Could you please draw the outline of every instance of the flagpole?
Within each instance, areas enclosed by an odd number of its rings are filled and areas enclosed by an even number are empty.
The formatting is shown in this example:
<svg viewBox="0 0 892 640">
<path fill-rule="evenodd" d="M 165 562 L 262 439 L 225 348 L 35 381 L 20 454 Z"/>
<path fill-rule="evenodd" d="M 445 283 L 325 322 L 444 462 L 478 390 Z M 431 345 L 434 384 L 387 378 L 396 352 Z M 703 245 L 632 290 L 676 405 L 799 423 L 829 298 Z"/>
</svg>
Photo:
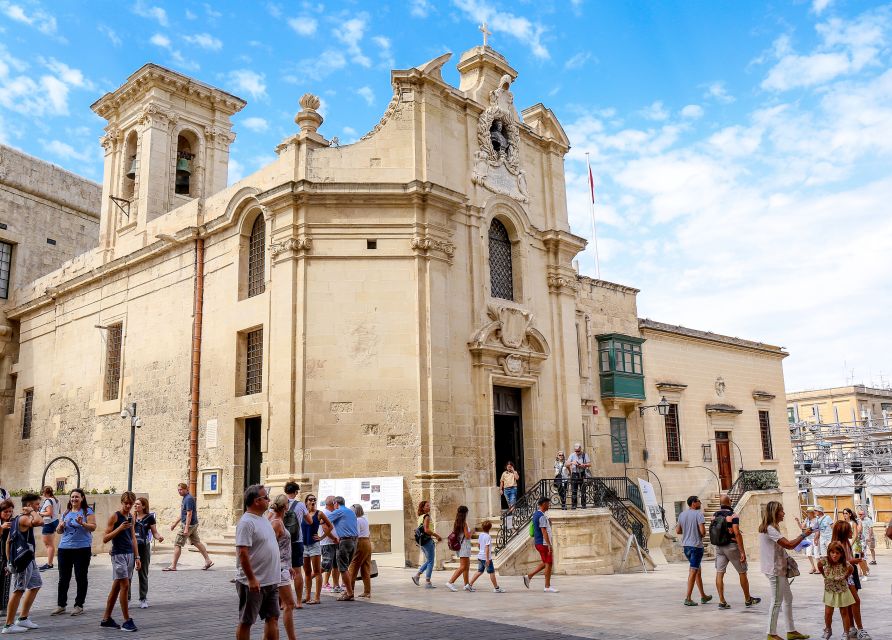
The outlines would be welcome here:
<svg viewBox="0 0 892 640">
<path fill-rule="evenodd" d="M 589 157 L 589 152 L 585 152 L 590 188 L 591 199 L 590 204 L 591 208 L 590 210 L 592 231 L 594 258 L 595 258 L 596 274 L 597 279 L 601 279 L 597 233 L 594 202 L 594 186 L 593 175 L 591 169 Z"/>
</svg>

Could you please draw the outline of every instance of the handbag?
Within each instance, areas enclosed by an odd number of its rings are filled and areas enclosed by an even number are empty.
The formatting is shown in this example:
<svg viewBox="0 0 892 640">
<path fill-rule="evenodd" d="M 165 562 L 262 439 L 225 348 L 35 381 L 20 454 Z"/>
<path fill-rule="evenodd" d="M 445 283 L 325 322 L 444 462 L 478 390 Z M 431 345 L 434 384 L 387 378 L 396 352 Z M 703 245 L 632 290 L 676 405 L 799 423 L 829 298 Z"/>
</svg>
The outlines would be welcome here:
<svg viewBox="0 0 892 640">
<path fill-rule="evenodd" d="M 378 575 L 378 568 L 376 560 L 372 559 L 371 561 L 370 576 L 372 578 L 376 578 Z"/>
<path fill-rule="evenodd" d="M 792 556 L 786 555 L 786 578 L 792 578 L 800 576 L 798 564 Z"/>
</svg>

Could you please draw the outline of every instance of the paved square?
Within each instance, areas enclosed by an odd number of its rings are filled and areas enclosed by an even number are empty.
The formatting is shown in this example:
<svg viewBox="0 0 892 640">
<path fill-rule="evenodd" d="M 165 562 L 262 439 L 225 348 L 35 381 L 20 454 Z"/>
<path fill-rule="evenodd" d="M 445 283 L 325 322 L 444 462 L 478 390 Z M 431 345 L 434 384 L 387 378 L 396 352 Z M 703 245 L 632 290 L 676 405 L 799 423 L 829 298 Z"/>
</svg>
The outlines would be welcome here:
<svg viewBox="0 0 892 640">
<path fill-rule="evenodd" d="M 735 573 L 728 576 L 727 596 L 734 608 L 722 612 L 713 604 L 687 609 L 681 605 L 687 566 L 673 565 L 648 575 L 637 574 L 587 577 L 555 577 L 558 594 L 543 594 L 541 577 L 526 591 L 519 576 L 499 578 L 508 593 L 494 594 L 485 575 L 477 582 L 477 593 L 449 592 L 443 585 L 450 574 L 438 571 L 433 578 L 439 588 L 432 591 L 416 588 L 410 580 L 411 569 L 383 569 L 373 584 L 373 602 L 340 603 L 323 594 L 323 604 L 296 612 L 298 637 L 343 640 L 423 637 L 427 640 L 478 638 L 489 640 L 557 640 L 580 637 L 604 640 L 761 639 L 765 637 L 767 580 L 759 573 L 751 574 L 753 594 L 764 596 L 763 604 L 745 610 Z M 216 566 L 209 572 L 201 571 L 198 554 L 185 554 L 181 570 L 174 574 L 160 572 L 170 559 L 169 546 L 160 546 L 152 561 L 149 610 L 132 610 L 141 635 L 154 638 L 213 640 L 233 637 L 237 610 L 236 592 L 229 581 L 234 575 L 234 558 L 216 556 Z M 33 617 L 42 629 L 28 634 L 79 640 L 108 637 L 109 632 L 98 627 L 110 583 L 109 556 L 102 554 L 93 559 L 85 614 L 80 618 L 48 616 L 56 601 L 57 573 L 44 572 L 45 587 L 39 593 Z M 864 624 L 876 640 L 892 639 L 892 609 L 889 605 L 892 552 L 882 549 L 873 577 L 862 590 Z M 793 586 L 795 618 L 799 630 L 819 639 L 823 627 L 822 580 L 807 574 L 796 579 Z M 714 570 L 707 564 L 704 576 L 708 593 L 714 594 Z M 258 624 L 251 638 L 261 638 L 261 628 Z M 837 617 L 834 629 L 838 638 L 841 630 Z M 72 583 L 68 607 L 75 591 Z"/>
</svg>

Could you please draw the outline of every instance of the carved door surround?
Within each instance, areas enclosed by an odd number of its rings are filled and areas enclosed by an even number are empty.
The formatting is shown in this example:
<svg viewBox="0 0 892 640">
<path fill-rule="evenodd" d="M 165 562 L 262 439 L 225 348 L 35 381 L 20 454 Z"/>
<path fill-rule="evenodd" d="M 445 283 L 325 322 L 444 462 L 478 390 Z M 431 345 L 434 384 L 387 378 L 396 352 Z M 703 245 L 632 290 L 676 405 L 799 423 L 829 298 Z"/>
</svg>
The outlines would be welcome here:
<svg viewBox="0 0 892 640">
<path fill-rule="evenodd" d="M 472 336 L 468 344 L 473 358 L 473 366 L 484 368 L 493 374 L 514 379 L 519 383 L 521 378 L 532 382 L 538 379 L 541 363 L 550 356 L 551 351 L 544 336 L 534 326 L 534 317 L 532 313 L 520 305 L 505 301 L 489 302 L 487 309 L 488 319 Z"/>
</svg>

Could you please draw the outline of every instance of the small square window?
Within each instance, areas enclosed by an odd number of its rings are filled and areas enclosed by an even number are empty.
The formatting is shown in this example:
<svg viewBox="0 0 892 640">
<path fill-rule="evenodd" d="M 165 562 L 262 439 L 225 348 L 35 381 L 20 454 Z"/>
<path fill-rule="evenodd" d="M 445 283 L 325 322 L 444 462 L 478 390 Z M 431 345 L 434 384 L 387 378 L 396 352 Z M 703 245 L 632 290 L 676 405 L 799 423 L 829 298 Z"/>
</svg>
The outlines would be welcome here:
<svg viewBox="0 0 892 640">
<path fill-rule="evenodd" d="M 376 250 L 377 248 L 377 240 L 375 239 L 367 239 L 367 249 L 372 250 Z"/>
</svg>

